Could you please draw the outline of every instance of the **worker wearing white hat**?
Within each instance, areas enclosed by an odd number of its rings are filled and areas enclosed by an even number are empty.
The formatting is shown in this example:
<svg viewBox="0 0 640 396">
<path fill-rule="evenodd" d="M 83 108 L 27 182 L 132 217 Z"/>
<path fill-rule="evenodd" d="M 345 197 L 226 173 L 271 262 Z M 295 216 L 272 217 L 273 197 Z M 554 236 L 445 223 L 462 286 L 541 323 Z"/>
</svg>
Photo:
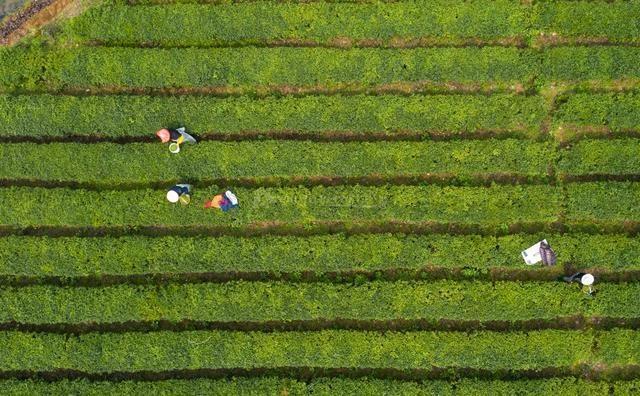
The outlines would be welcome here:
<svg viewBox="0 0 640 396">
<path fill-rule="evenodd" d="M 595 288 L 593 286 L 595 279 L 593 275 L 588 273 L 579 272 L 573 275 L 562 278 L 567 282 L 571 283 L 575 281 L 579 282 L 582 286 L 584 292 L 592 296 L 595 292 Z"/>
<path fill-rule="evenodd" d="M 180 202 L 180 203 L 185 205 L 189 203 L 190 199 L 191 185 L 187 184 L 176 184 L 167 191 L 166 197 L 169 202 L 174 203 Z"/>
</svg>

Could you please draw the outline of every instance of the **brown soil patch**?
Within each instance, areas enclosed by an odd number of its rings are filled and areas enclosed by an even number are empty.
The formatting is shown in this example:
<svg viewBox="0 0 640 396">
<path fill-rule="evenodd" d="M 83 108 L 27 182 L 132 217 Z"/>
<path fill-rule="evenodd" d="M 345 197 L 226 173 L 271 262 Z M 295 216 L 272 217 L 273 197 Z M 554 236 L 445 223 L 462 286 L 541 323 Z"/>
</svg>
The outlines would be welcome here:
<svg viewBox="0 0 640 396">
<path fill-rule="evenodd" d="M 113 95 L 139 95 L 162 96 L 201 95 L 221 97 L 228 97 L 250 95 L 260 98 L 274 95 L 293 96 L 322 95 L 381 95 L 386 94 L 403 95 L 426 94 L 472 94 L 489 95 L 500 93 L 526 94 L 531 87 L 519 82 L 489 83 L 466 83 L 429 81 L 425 80 L 410 82 L 395 82 L 372 85 L 366 85 L 356 82 L 334 83 L 327 85 L 320 84 L 310 85 L 290 85 L 286 84 L 276 85 L 241 86 L 203 86 L 165 87 L 136 87 L 115 85 L 93 86 L 66 86 L 62 88 L 53 86 L 37 91 L 27 91 L 21 92 L 9 91 L 5 93 L 49 93 L 80 96 Z"/>
<path fill-rule="evenodd" d="M 532 47 L 576 46 L 605 46 L 609 45 L 614 46 L 640 46 L 640 40 L 636 39 L 618 40 L 612 40 L 606 37 L 569 37 L 560 35 L 557 33 L 554 32 L 550 33 L 543 33 L 533 39 Z"/>
<path fill-rule="evenodd" d="M 72 4 L 76 0 L 36 0 L 31 6 L 16 14 L 0 27 L 0 45 L 13 45 L 33 30 L 45 25 L 57 18 L 64 10 Z"/>
<path fill-rule="evenodd" d="M 525 48 L 529 45 L 523 37 L 505 37 L 491 40 L 476 38 L 410 37 L 393 37 L 386 39 L 357 39 L 339 36 L 323 41 L 295 38 L 288 38 L 272 40 L 245 40 L 235 41 L 231 43 L 211 41 L 210 43 L 190 44 L 177 45 L 160 41 L 147 41 L 143 42 L 127 41 L 89 40 L 82 44 L 93 46 L 108 46 L 139 48 L 213 48 L 230 46 L 239 47 L 247 46 L 260 47 L 331 48 L 338 49 L 365 48 L 394 49 L 433 48 L 503 47 L 514 48 Z"/>
</svg>

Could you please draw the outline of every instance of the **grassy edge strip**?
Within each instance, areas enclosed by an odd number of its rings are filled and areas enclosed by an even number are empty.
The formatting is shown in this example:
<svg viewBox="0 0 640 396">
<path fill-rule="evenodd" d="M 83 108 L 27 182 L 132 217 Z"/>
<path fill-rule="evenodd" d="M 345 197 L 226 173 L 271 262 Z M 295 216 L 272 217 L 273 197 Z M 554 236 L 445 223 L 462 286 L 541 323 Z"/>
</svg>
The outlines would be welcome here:
<svg viewBox="0 0 640 396">
<path fill-rule="evenodd" d="M 250 394 L 254 392 L 261 394 L 283 394 L 295 396 L 307 395 L 326 396 L 338 394 L 361 395 L 385 394 L 420 395 L 475 395 L 479 393 L 486 392 L 496 395 L 506 395 L 516 389 L 526 395 L 576 393 L 584 392 L 596 394 L 604 394 L 610 389 L 625 395 L 638 385 L 637 381 L 611 383 L 603 382 L 593 382 L 571 378 L 560 378 L 540 380 L 505 381 L 484 381 L 476 379 L 453 380 L 449 382 L 439 381 L 424 381 L 416 382 L 370 379 L 324 378 L 302 381 L 285 378 L 269 377 L 238 377 L 224 380 L 194 379 L 190 380 L 170 380 L 154 382 L 92 382 L 85 380 L 48 382 L 36 380 L 8 380 L 0 382 L 0 392 L 8 395 L 21 394 L 83 394 L 102 395 L 125 394 L 135 396 L 144 396 L 150 394 L 208 394 L 229 396 Z"/>
</svg>

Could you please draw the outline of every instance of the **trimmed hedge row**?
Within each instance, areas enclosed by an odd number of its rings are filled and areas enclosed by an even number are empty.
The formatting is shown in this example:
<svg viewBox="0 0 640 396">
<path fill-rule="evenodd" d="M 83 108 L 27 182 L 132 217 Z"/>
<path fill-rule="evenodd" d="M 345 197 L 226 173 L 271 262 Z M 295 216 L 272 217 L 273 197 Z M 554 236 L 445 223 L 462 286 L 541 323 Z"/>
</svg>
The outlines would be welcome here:
<svg viewBox="0 0 640 396">
<path fill-rule="evenodd" d="M 197 88 L 218 87 L 221 94 L 236 88 L 248 93 L 267 92 L 268 88 L 294 86 L 316 87 L 324 90 L 355 89 L 362 90 L 384 84 L 406 83 L 403 89 L 410 90 L 410 83 L 429 82 L 446 90 L 462 84 L 480 87 L 512 88 L 514 83 L 526 84 L 538 77 L 538 86 L 560 81 L 574 82 L 598 80 L 602 83 L 622 79 L 636 79 L 640 77 L 640 66 L 636 61 L 640 55 L 640 49 L 631 47 L 570 47 L 550 48 L 539 54 L 529 50 L 496 47 L 474 48 L 384 49 L 271 48 L 152 49 L 136 48 L 81 47 L 49 49 L 35 45 L 0 49 L 0 64 L 5 71 L 0 77 L 0 86 L 5 92 L 44 89 L 126 89 Z M 455 83 L 451 88 L 447 83 Z"/>
<path fill-rule="evenodd" d="M 391 83 L 428 81 L 437 83 L 494 84 L 506 88 L 515 83 L 525 84 L 539 77 L 539 85 L 558 81 L 607 80 L 640 78 L 640 48 L 624 47 L 572 47 L 550 48 L 539 55 L 530 50 L 491 47 L 479 48 L 440 48 L 404 50 L 396 49 L 359 49 L 343 50 L 316 48 L 155 49 L 116 48 L 91 47 L 71 50 L 56 68 L 49 60 L 45 81 L 54 86 L 102 87 L 118 86 L 151 88 L 221 86 L 242 87 L 250 91 L 257 85 L 264 86 L 283 84 L 340 87 L 346 84 L 362 87 Z"/>
<path fill-rule="evenodd" d="M 60 226 L 98 227 L 103 226 L 223 226 L 230 229 L 275 222 L 300 226 L 317 221 L 341 221 L 348 225 L 363 222 L 436 222 L 470 224 L 502 229 L 513 222 L 551 222 L 556 220 L 560 209 L 560 190 L 550 186 L 495 186 L 486 188 L 468 187 L 406 186 L 366 187 L 347 187 L 281 188 L 234 189 L 240 201 L 240 209 L 227 213 L 216 210 L 203 210 L 202 203 L 221 190 L 214 188 L 195 190 L 191 204 L 185 207 L 171 204 L 165 200 L 165 190 L 103 191 L 12 187 L 0 189 L 0 218 L 4 225 L 21 227 Z"/>
<path fill-rule="evenodd" d="M 640 208 L 637 204 L 640 199 L 640 184 L 626 182 L 612 183 L 584 183 L 567 185 L 566 216 L 568 222 L 595 222 L 594 227 L 598 227 L 599 224 L 608 225 L 616 223 L 633 222 L 640 222 Z"/>
<path fill-rule="evenodd" d="M 477 282 L 445 281 L 423 282 L 371 282 L 361 285 L 317 283 L 250 282 L 234 281 L 225 283 L 176 284 L 143 286 L 122 285 L 96 288 L 44 286 L 10 287 L 0 289 L 0 321 L 24 324 L 107 324 L 129 322 L 150 322 L 164 320 L 171 322 L 194 321 L 231 323 L 240 322 L 279 322 L 325 320 L 385 321 L 402 320 L 422 320 L 433 324 L 441 320 L 478 321 L 482 322 L 499 321 L 511 322 L 533 320 L 553 320 L 564 317 L 576 316 L 635 319 L 640 317 L 640 306 L 627 303 L 640 299 L 640 287 L 639 283 L 623 284 L 598 284 L 598 299 L 587 299 L 578 287 L 561 282 Z"/>
<path fill-rule="evenodd" d="M 85 97 L 42 95 L 30 95 L 18 96 L 0 95 L 0 132 L 5 136 L 25 136 L 42 137 L 72 135 L 91 135 L 115 137 L 130 136 L 151 136 L 160 127 L 184 125 L 196 134 L 205 132 L 226 133 L 284 131 L 307 134 L 325 131 L 361 133 L 411 131 L 419 134 L 427 131 L 456 134 L 483 131 L 528 131 L 533 135 L 544 116 L 543 98 L 535 96 L 509 95 L 481 96 L 477 95 L 393 96 L 320 96 L 269 98 L 258 100 L 245 96 L 225 99 L 206 97 L 95 96 Z"/>
<path fill-rule="evenodd" d="M 1 145 L 0 152 L 4 166 L 0 171 L 0 178 L 46 181 L 59 181 L 114 185 L 132 183 L 173 182 L 178 180 L 209 181 L 221 178 L 256 178 L 278 182 L 279 178 L 296 177 L 352 177 L 363 176 L 390 177 L 402 175 L 430 174 L 456 178 L 461 181 L 472 181 L 478 177 L 504 174 L 534 179 L 547 176 L 548 167 L 561 156 L 557 166 L 560 176 L 573 176 L 597 174 L 620 175 L 640 175 L 640 148 L 637 139 L 585 140 L 574 143 L 571 148 L 557 153 L 552 143 L 536 143 L 519 140 L 500 140 L 440 142 L 321 143 L 290 141 L 208 142 L 188 147 L 178 156 L 170 154 L 163 144 L 134 144 L 122 145 L 106 143 L 92 144 L 59 143 L 43 144 L 21 143 Z M 296 161 L 301 155 L 305 158 L 304 162 Z M 43 167 L 42 157 L 48 159 Z"/>
<path fill-rule="evenodd" d="M 118 87 L 137 88 L 198 87 L 233 87 L 255 92 L 258 87 L 271 87 L 276 85 L 317 86 L 327 89 L 333 89 L 350 87 L 360 89 L 388 83 L 429 81 L 436 83 L 489 84 L 494 83 L 506 88 L 515 83 L 526 83 L 534 78 L 537 57 L 532 51 L 509 48 L 442 48 L 401 50 L 389 49 L 265 48 L 171 49 L 151 49 L 91 47 L 43 49 L 41 53 L 34 47 L 17 47 L 0 50 L 0 65 L 7 65 L 6 70 L 0 78 L 1 85 L 6 91 L 44 86 L 49 89 L 96 87 L 109 88 Z"/>
<path fill-rule="evenodd" d="M 170 46 L 200 46 L 242 44 L 262 44 L 269 41 L 289 39 L 326 43 L 336 38 L 365 39 L 388 41 L 398 37 L 408 39 L 426 37 L 437 43 L 458 43 L 467 39 L 492 40 L 515 37 L 535 38 L 543 34 L 555 40 L 556 36 L 574 38 L 605 38 L 610 42 L 636 42 L 640 32 L 640 27 L 628 21 L 629 15 L 640 15 L 640 4 L 637 0 L 610 2 L 591 1 L 587 2 L 565 1 L 543 2 L 528 6 L 512 1 L 499 1 L 447 2 L 443 1 L 359 4 L 337 3 L 298 4 L 294 3 L 270 4 L 262 2 L 214 5 L 198 4 L 176 4 L 132 7 L 120 4 L 109 4 L 88 11 L 64 27 L 65 38 L 77 41 L 98 41 L 119 45 L 152 44 Z"/>
<path fill-rule="evenodd" d="M 114 185 L 126 183 L 165 182 L 180 180 L 203 181 L 219 178 L 258 178 L 275 180 L 292 176 L 305 177 L 351 177 L 371 175 L 385 177 L 405 175 L 430 174 L 456 178 L 463 181 L 485 176 L 506 174 L 529 178 L 541 178 L 547 176 L 547 169 L 556 159 L 557 153 L 552 143 L 539 143 L 511 139 L 505 140 L 434 142 L 317 143 L 305 141 L 202 142 L 196 145 L 187 145 L 179 155 L 173 155 L 162 144 L 131 144 L 123 145 L 107 143 L 93 144 L 58 143 L 44 144 L 22 143 L 0 145 L 0 155 L 3 165 L 0 169 L 0 178 L 79 182 Z"/>
<path fill-rule="evenodd" d="M 612 366 L 631 365 L 638 365 L 640 362 L 640 332 L 632 330 L 621 330 L 608 333 L 604 336 L 598 337 L 599 345 L 597 356 L 597 360 L 603 364 Z"/>
<path fill-rule="evenodd" d="M 406 83 L 397 89 L 412 90 L 411 83 L 431 82 L 433 86 L 427 88 L 446 90 L 455 88 L 455 84 L 466 84 L 473 87 L 512 89 L 514 83 L 527 84 L 537 78 L 540 86 L 559 81 L 573 82 L 598 80 L 601 84 L 620 79 L 639 79 L 640 67 L 637 60 L 640 55 L 640 49 L 631 47 L 570 47 L 550 48 L 539 54 L 531 50 L 491 47 L 475 48 L 362 49 L 295 48 L 282 47 L 268 48 L 153 49 L 96 47 L 48 48 L 34 45 L 0 49 L 0 64 L 5 72 L 0 77 L 0 87 L 3 91 L 75 89 L 108 89 L 217 88 L 222 94 L 233 89 L 248 93 L 268 92 L 269 88 L 293 86 L 312 87 L 329 91 L 344 89 L 362 90 L 385 84 Z"/>
<path fill-rule="evenodd" d="M 640 26 L 635 23 L 630 23 L 629 17 L 640 15 L 640 1 L 636 0 L 622 1 L 566 1 L 546 1 L 536 3 L 532 17 L 532 34 L 542 32 L 548 35 L 555 33 L 561 37 L 586 38 L 607 38 L 609 42 L 637 42 L 640 35 Z"/>
<path fill-rule="evenodd" d="M 637 110 L 640 106 L 640 95 L 632 93 L 620 93 L 616 94 L 573 94 L 560 99 L 558 109 L 554 114 L 554 121 L 556 125 L 573 127 L 579 130 L 585 127 L 601 127 L 616 132 L 623 132 L 629 130 L 640 130 L 640 114 Z"/>
<path fill-rule="evenodd" d="M 13 187 L 0 189 L 0 216 L 5 226 L 24 227 L 51 226 L 73 226 L 80 227 L 123 226 L 127 227 L 160 225 L 173 226 L 222 226 L 241 229 L 262 224 L 280 223 L 298 227 L 318 221 L 339 221 L 349 226 L 369 222 L 377 224 L 388 222 L 431 222 L 485 227 L 494 232 L 498 230 L 506 231 L 509 223 L 546 224 L 558 220 L 562 200 L 566 201 L 565 218 L 569 224 L 591 222 L 619 226 L 628 221 L 640 221 L 640 208 L 635 204 L 640 198 L 640 183 L 605 183 L 568 184 L 566 200 L 562 197 L 562 189 L 551 186 L 446 187 L 430 186 L 340 187 L 235 189 L 240 200 L 241 209 L 228 213 L 202 209 L 202 202 L 221 190 L 214 187 L 196 191 L 191 205 L 185 207 L 168 204 L 164 196 L 164 190 L 102 191 Z"/>
<path fill-rule="evenodd" d="M 468 38 L 490 40 L 521 35 L 525 26 L 525 9 L 516 2 L 505 0 L 464 2 L 466 1 L 385 2 L 370 4 L 325 3 L 321 2 L 308 4 L 256 2 L 248 3 L 216 5 L 181 4 L 152 6 L 107 5 L 89 10 L 73 20 L 65 29 L 68 39 L 87 41 L 97 40 L 117 45 L 148 43 L 163 45 L 202 46 L 237 44 L 258 44 L 272 40 L 296 39 L 324 43 L 336 38 L 369 39 L 388 41 L 397 37 L 409 39 L 427 37 L 439 42 L 449 43 Z"/>
<path fill-rule="evenodd" d="M 604 47 L 567 47 L 549 48 L 543 51 L 538 86 L 559 81 L 578 82 L 586 80 L 596 80 L 600 84 L 605 84 L 611 80 L 630 79 L 640 79 L 640 65 L 637 61 L 640 56 L 640 48 L 630 47 L 619 47 L 608 46 Z M 580 4 L 574 0 L 573 4 Z"/>
<path fill-rule="evenodd" d="M 43 82 L 46 69 L 46 63 L 51 60 L 43 54 L 44 52 L 40 45 L 20 45 L 22 46 L 10 47 L 0 46 L 0 68 L 3 72 L 0 75 L 0 86 L 3 92 L 18 89 L 36 89 L 38 85 Z"/>
<path fill-rule="evenodd" d="M 5 346 L 0 357 L 0 370 L 51 371 L 62 368 L 91 373 L 125 372 L 197 369 L 312 367 L 319 368 L 388 368 L 404 370 L 417 369 L 430 370 L 435 367 L 466 368 L 494 371 L 499 370 L 537 370 L 549 368 L 570 368 L 578 364 L 599 361 L 602 355 L 611 363 L 637 362 L 640 351 L 635 351 L 640 344 L 637 334 L 625 331 L 600 332 L 597 337 L 590 331 L 565 331 L 553 330 L 509 333 L 479 332 L 468 334 L 456 332 L 387 332 L 329 331 L 269 333 L 251 332 L 212 331 L 105 334 L 92 333 L 79 336 L 15 332 L 0 332 L 0 343 Z M 602 347 L 596 357 L 590 349 L 596 338 Z M 629 349 L 619 348 L 610 341 L 619 341 L 633 347 Z"/>
<path fill-rule="evenodd" d="M 248 378 L 241 377 L 225 380 L 194 379 L 190 380 L 169 380 L 149 382 L 96 382 L 84 380 L 49 382 L 33 380 L 8 380 L 0 381 L 0 392 L 4 395 L 46 395 L 57 394 L 110 395 L 114 394 L 144 396 L 151 394 L 166 395 L 172 394 L 189 395 L 240 395 L 244 396 L 281 395 L 320 395 L 324 396 L 345 395 L 401 395 L 408 396 L 417 395 L 428 396 L 436 394 L 442 396 L 475 396 L 481 394 L 489 394 L 497 396 L 511 396 L 515 392 L 522 396 L 597 394 L 606 394 L 613 388 L 616 395 L 626 395 L 638 390 L 640 383 L 636 381 L 609 383 L 560 378 L 537 380 L 499 381 L 486 381 L 471 379 L 462 379 L 454 382 L 436 381 L 427 381 L 417 382 L 371 379 L 320 378 L 309 382 L 268 377 Z"/>
<path fill-rule="evenodd" d="M 621 175 L 636 175 L 640 174 L 640 144 L 638 139 L 618 139 L 614 140 L 582 140 L 572 144 L 571 149 L 561 152 L 561 159 L 558 164 L 558 170 L 561 175 L 583 175 L 598 174 Z"/>
<path fill-rule="evenodd" d="M 419 271 L 426 268 L 460 269 L 469 277 L 495 270 L 518 270 L 542 271 L 542 267 L 524 267 L 519 252 L 546 237 L 558 255 L 557 272 L 567 263 L 582 269 L 589 268 L 598 272 L 640 270 L 640 239 L 621 235 L 544 234 L 536 235 L 512 235 L 501 237 L 431 235 L 422 236 L 408 235 L 375 234 L 349 236 L 331 235 L 305 237 L 271 236 L 246 238 L 232 237 L 155 237 L 131 236 L 114 238 L 36 237 L 24 237 L 12 236 L 0 238 L 0 275 L 37 277 L 46 276 L 71 277 L 113 275 L 225 273 L 246 273 L 295 274 L 310 272 L 320 276 L 334 272 L 367 272 L 397 270 Z"/>
</svg>

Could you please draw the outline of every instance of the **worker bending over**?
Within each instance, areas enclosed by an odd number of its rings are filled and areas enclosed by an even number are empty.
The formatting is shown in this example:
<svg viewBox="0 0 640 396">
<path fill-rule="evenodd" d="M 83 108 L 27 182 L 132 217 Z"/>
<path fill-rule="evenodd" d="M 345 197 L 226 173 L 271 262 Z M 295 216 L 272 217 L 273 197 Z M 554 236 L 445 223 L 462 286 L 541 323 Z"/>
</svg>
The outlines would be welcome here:
<svg viewBox="0 0 640 396">
<path fill-rule="evenodd" d="M 210 200 L 205 203 L 204 207 L 207 208 L 211 208 L 211 207 L 220 209 L 224 212 L 226 212 L 233 208 L 239 207 L 237 196 L 228 189 L 224 194 L 219 194 L 215 196 Z"/>
<path fill-rule="evenodd" d="M 185 128 L 183 127 L 176 129 L 169 129 L 163 128 L 156 132 L 156 136 L 158 136 L 162 143 L 172 142 L 169 147 L 169 148 L 172 153 L 176 153 L 180 151 L 180 145 L 184 142 L 196 143 L 197 142 L 195 138 L 186 132 Z"/>
<path fill-rule="evenodd" d="M 595 279 L 593 275 L 588 273 L 578 272 L 578 273 L 568 276 L 563 277 L 564 281 L 571 283 L 575 281 L 579 282 L 582 286 L 582 291 L 591 296 L 595 294 L 596 290 L 593 286 Z"/>
<path fill-rule="evenodd" d="M 167 191 L 166 197 L 169 202 L 174 203 L 179 202 L 184 205 L 188 204 L 190 201 L 190 195 L 192 186 L 188 184 L 176 184 Z"/>
</svg>

